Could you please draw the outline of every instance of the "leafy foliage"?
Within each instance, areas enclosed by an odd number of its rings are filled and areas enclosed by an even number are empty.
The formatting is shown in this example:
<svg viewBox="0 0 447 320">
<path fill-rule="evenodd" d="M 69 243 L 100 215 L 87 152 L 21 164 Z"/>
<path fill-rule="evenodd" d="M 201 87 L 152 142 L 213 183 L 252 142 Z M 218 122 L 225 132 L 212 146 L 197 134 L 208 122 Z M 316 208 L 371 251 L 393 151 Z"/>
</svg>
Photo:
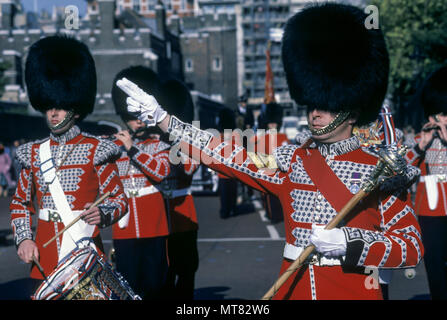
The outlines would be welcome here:
<svg viewBox="0 0 447 320">
<path fill-rule="evenodd" d="M 373 4 L 379 8 L 380 27 L 384 33 L 390 56 L 390 85 L 389 92 L 395 108 L 402 118 L 402 110 L 407 107 L 413 96 L 428 74 L 447 63 L 447 0 L 374 0 Z"/>
</svg>

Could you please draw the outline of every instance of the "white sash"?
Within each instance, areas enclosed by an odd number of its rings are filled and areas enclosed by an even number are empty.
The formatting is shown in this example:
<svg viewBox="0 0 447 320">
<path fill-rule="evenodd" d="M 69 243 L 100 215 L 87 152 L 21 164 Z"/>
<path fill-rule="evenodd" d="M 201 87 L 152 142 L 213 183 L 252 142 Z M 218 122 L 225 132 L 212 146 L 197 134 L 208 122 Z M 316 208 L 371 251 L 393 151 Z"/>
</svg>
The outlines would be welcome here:
<svg viewBox="0 0 447 320">
<path fill-rule="evenodd" d="M 40 168 L 45 181 L 49 186 L 49 190 L 56 208 L 61 218 L 63 224 L 67 225 L 76 218 L 78 214 L 73 213 L 67 200 L 59 180 L 56 174 L 56 170 L 53 159 L 51 155 L 50 140 L 48 140 L 41 144 L 39 150 L 40 159 L 41 163 Z M 58 263 L 68 254 L 77 247 L 84 247 L 89 245 L 96 250 L 96 247 L 91 240 L 95 226 L 93 225 L 89 225 L 82 220 L 79 221 L 62 234 L 62 242 L 58 257 Z"/>
<path fill-rule="evenodd" d="M 438 200 L 438 189 L 437 182 L 438 180 L 436 175 L 428 175 L 424 177 L 427 197 L 428 203 L 430 210 L 435 210 L 437 206 Z"/>
</svg>

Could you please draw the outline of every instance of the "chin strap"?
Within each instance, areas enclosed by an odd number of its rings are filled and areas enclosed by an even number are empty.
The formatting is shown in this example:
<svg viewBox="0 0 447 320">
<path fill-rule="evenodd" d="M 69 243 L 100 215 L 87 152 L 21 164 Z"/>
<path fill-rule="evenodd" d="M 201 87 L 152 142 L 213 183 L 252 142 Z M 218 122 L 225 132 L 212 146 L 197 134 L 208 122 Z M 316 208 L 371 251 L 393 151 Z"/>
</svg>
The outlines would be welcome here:
<svg viewBox="0 0 447 320">
<path fill-rule="evenodd" d="M 64 119 L 55 125 L 53 125 L 49 122 L 47 121 L 49 127 L 51 131 L 58 130 L 62 128 L 68 124 L 73 118 L 75 114 L 73 110 L 68 110 Z"/>
<path fill-rule="evenodd" d="M 320 136 L 328 133 L 331 132 L 341 125 L 348 118 L 351 112 L 341 111 L 335 117 L 328 125 L 320 129 L 316 130 L 310 125 L 309 126 L 310 132 L 311 130 L 312 135 L 316 136 Z"/>
</svg>

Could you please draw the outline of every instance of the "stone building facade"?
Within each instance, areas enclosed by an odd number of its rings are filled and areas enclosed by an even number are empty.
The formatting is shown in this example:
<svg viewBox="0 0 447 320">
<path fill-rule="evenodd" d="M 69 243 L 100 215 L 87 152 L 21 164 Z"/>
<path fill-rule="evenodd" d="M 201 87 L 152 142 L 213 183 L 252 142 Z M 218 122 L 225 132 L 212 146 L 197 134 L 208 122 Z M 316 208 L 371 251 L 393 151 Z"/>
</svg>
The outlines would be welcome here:
<svg viewBox="0 0 447 320">
<path fill-rule="evenodd" d="M 0 36 L 0 58 L 10 63 L 11 67 L 5 74 L 7 78 L 7 85 L 2 100 L 21 102 L 27 101 L 25 86 L 22 75 L 24 64 L 29 46 L 40 38 L 58 33 L 66 33 L 74 36 L 88 46 L 96 63 L 98 82 L 97 98 L 94 113 L 85 119 L 93 121 L 100 120 L 120 121 L 115 115 L 110 93 L 114 76 L 122 69 L 132 65 L 142 65 L 152 68 L 163 78 L 171 77 L 183 80 L 182 59 L 179 36 L 170 32 L 166 25 L 166 18 L 163 6 L 157 6 L 154 28 L 141 24 L 136 28 L 119 28 L 120 24 L 115 14 L 115 0 L 96 0 L 98 7 L 97 14 L 90 14 L 87 19 L 82 21 L 78 29 L 71 29 L 51 27 L 37 29 L 15 28 L 11 23 L 11 17 L 6 14 L 13 12 L 14 2 L 2 2 L 2 10 Z M 29 113 L 34 112 L 30 106 Z"/>
</svg>

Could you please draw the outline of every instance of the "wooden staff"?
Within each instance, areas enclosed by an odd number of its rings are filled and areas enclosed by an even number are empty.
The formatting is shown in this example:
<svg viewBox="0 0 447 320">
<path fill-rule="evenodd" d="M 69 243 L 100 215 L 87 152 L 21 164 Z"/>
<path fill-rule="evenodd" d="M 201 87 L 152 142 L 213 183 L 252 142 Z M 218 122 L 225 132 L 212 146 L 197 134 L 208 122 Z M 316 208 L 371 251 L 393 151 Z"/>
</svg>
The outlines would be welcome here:
<svg viewBox="0 0 447 320">
<path fill-rule="evenodd" d="M 276 293 L 289 277 L 292 273 L 299 269 L 310 254 L 314 251 L 315 247 L 314 245 L 309 245 L 303 250 L 301 254 L 289 267 L 278 279 L 265 295 L 262 298 L 262 300 L 270 300 Z M 357 194 L 354 195 L 336 216 L 326 225 L 325 229 L 330 230 L 336 227 L 342 220 L 356 205 L 360 201 L 365 197 L 368 193 L 361 189 Z"/>
<path fill-rule="evenodd" d="M 45 248 L 53 241 L 61 235 L 72 226 L 80 220 L 83 213 L 88 210 L 96 206 L 110 196 L 110 192 L 107 192 L 99 198 L 91 205 L 85 210 L 77 217 L 66 226 L 60 231 L 52 238 L 42 246 Z"/>
<path fill-rule="evenodd" d="M 326 225 L 325 229 L 330 230 L 336 227 L 351 210 L 366 196 L 377 187 L 381 175 L 388 171 L 388 175 L 391 169 L 386 164 L 391 162 L 396 158 L 392 155 L 389 155 L 385 153 L 382 153 L 382 158 L 379 158 L 376 168 L 363 184 L 359 192 L 353 196 L 336 216 Z M 265 295 L 262 298 L 262 300 L 270 300 L 289 277 L 292 273 L 299 269 L 307 258 L 313 251 L 316 247 L 314 245 L 310 245 L 305 248 L 301 254 L 278 279 Z M 402 147 L 398 152 L 401 156 L 405 154 L 407 148 Z M 398 174 L 403 174 L 403 172 L 398 172 Z"/>
</svg>

